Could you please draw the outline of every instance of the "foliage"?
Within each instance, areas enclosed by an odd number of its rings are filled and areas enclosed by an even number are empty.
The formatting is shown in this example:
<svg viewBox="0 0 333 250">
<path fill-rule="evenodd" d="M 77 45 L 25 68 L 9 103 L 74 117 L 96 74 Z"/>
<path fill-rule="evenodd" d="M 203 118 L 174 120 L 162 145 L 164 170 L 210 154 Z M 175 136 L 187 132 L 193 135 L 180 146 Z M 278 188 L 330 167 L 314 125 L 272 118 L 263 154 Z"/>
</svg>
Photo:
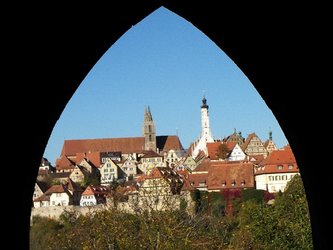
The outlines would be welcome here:
<svg viewBox="0 0 333 250">
<path fill-rule="evenodd" d="M 263 201 L 264 194 L 265 192 L 264 190 L 250 189 L 245 189 L 241 191 L 241 193 L 242 201 L 244 202 L 249 200 L 253 200 L 258 203 Z"/>
<path fill-rule="evenodd" d="M 83 188 L 89 187 L 87 186 L 91 185 L 95 186 L 100 184 L 100 180 L 98 176 L 97 175 L 93 175 L 89 174 L 90 175 L 85 175 L 84 177 L 83 186 L 82 184 Z"/>
<path fill-rule="evenodd" d="M 216 153 L 217 158 L 222 159 L 226 159 L 229 155 L 231 151 L 228 149 L 227 145 L 222 143 L 223 144 L 220 144 Z"/>
<path fill-rule="evenodd" d="M 259 203 L 254 199 L 243 202 L 238 218 L 239 224 L 232 241 L 232 246 L 237 249 L 242 249 L 246 248 L 253 249 L 312 249 L 312 239 L 308 208 L 303 185 L 300 176 L 295 176 L 288 184 L 285 192 L 277 195 L 274 205 L 268 205 L 265 203 Z"/>
<path fill-rule="evenodd" d="M 30 232 L 30 249 L 155 249 L 313 249 L 312 243 L 310 221 L 304 189 L 300 177 L 295 176 L 289 183 L 284 193 L 276 195 L 274 205 L 268 205 L 263 200 L 264 192 L 235 190 L 218 193 L 211 193 L 199 191 L 192 192 L 192 199 L 196 202 L 197 213 L 189 215 L 184 211 L 187 203 L 185 199 L 181 200 L 179 210 L 149 211 L 142 210 L 135 214 L 126 213 L 113 208 L 107 208 L 101 211 L 88 213 L 84 216 L 70 210 L 65 210 L 58 221 L 40 217 L 34 217 Z M 229 202 L 239 207 L 239 212 L 231 216 L 224 216 L 220 209 Z"/>
</svg>

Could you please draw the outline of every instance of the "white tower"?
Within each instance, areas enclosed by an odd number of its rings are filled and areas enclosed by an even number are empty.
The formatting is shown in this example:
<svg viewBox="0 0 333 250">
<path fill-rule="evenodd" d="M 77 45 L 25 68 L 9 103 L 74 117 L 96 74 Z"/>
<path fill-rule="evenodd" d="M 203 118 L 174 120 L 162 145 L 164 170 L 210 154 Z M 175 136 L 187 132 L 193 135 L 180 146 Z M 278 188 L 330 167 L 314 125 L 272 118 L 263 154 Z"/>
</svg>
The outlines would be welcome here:
<svg viewBox="0 0 333 250">
<path fill-rule="evenodd" d="M 207 146 L 205 145 L 209 142 L 214 142 L 210 128 L 209 117 L 208 111 L 209 107 L 207 104 L 207 100 L 204 96 L 202 100 L 201 111 L 201 134 L 200 138 L 196 143 L 192 152 L 192 157 L 196 157 L 200 151 L 202 151 L 207 155 L 208 155 Z"/>
</svg>

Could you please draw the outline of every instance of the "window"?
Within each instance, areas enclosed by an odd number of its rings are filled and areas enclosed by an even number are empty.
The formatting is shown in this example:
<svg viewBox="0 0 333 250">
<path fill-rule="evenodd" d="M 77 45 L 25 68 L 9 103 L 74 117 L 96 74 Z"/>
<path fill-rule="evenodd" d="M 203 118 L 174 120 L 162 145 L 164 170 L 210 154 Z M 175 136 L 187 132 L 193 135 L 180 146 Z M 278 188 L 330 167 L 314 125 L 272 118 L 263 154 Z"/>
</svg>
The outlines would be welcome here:
<svg viewBox="0 0 333 250">
<path fill-rule="evenodd" d="M 282 170 L 283 166 L 282 165 L 278 165 L 278 170 Z"/>
<path fill-rule="evenodd" d="M 288 169 L 293 169 L 293 165 L 288 165 Z"/>
</svg>

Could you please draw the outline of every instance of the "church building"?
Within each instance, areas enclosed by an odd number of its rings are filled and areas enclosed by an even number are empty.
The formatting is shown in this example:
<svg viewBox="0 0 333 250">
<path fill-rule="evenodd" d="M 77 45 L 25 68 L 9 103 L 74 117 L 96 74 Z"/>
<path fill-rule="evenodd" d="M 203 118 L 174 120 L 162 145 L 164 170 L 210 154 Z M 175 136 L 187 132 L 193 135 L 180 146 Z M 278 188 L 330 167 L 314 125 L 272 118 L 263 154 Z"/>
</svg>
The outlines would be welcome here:
<svg viewBox="0 0 333 250">
<path fill-rule="evenodd" d="M 128 155 L 139 154 L 145 151 L 153 151 L 162 155 L 167 154 L 171 150 L 184 151 L 183 147 L 178 136 L 179 135 L 163 135 L 157 136 L 155 126 L 149 106 L 145 108 L 143 125 L 142 130 L 142 137 L 111 138 L 86 139 L 70 140 L 65 140 L 63 146 L 60 156 L 57 161 L 61 158 L 65 157 L 76 163 L 77 155 L 90 155 L 94 152 L 98 152 L 98 154 L 108 152 L 118 152 L 122 155 Z M 95 163 L 101 163 L 100 158 Z"/>
</svg>

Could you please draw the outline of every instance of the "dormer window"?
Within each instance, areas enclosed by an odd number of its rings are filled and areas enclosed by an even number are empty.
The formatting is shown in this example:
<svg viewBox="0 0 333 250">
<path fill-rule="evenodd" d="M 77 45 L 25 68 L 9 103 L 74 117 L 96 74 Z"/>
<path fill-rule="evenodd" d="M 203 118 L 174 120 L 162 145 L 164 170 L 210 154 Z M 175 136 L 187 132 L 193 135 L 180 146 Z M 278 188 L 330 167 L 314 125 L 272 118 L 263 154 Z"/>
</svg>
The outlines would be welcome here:
<svg viewBox="0 0 333 250">
<path fill-rule="evenodd" d="M 233 179 L 232 186 L 235 186 L 236 185 L 236 181 L 234 180 Z"/>
<path fill-rule="evenodd" d="M 245 180 L 242 180 L 241 185 L 244 186 L 245 184 Z"/>
<path fill-rule="evenodd" d="M 224 181 L 226 180 L 222 181 L 222 186 L 226 186 L 226 181 Z"/>
<path fill-rule="evenodd" d="M 283 168 L 283 166 L 282 165 L 278 165 L 278 170 L 282 170 Z"/>
<path fill-rule="evenodd" d="M 293 165 L 288 165 L 288 169 L 293 169 Z"/>
</svg>

